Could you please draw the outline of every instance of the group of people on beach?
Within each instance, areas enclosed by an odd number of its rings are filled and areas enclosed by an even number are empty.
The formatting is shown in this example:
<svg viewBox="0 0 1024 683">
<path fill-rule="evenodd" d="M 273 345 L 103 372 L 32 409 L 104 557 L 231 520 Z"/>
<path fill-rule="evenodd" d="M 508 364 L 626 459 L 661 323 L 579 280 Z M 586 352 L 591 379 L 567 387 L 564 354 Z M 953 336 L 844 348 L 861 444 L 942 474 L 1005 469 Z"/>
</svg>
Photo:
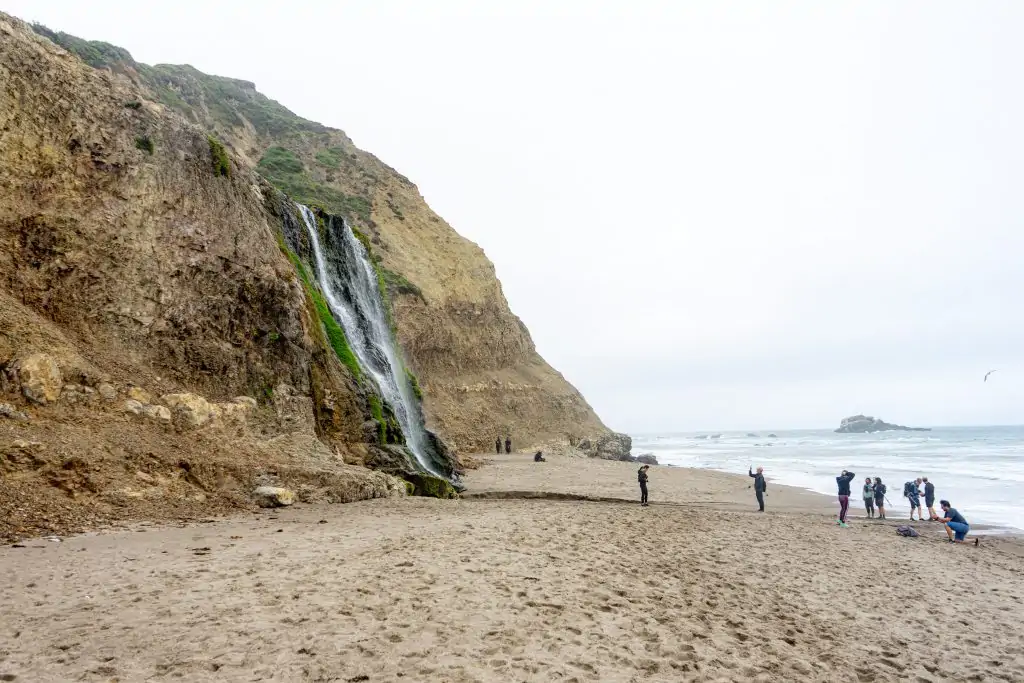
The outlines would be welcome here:
<svg viewBox="0 0 1024 683">
<path fill-rule="evenodd" d="M 950 542 L 962 543 L 970 530 L 969 524 L 960 512 L 953 508 L 948 500 L 939 500 L 942 515 L 935 513 L 935 486 L 925 477 L 921 477 L 905 484 L 903 494 L 908 500 L 911 508 L 910 519 L 915 520 L 914 513 L 917 512 L 917 521 L 924 521 L 921 500 L 923 496 L 929 515 L 929 521 L 937 521 L 943 524 Z M 868 518 L 886 519 L 887 487 L 880 477 L 867 477 L 864 482 L 862 495 Z M 851 493 L 851 484 L 856 474 L 844 469 L 836 479 L 840 509 L 838 524 L 846 529 Z M 762 466 L 755 470 L 748 468 L 748 476 L 754 479 L 753 487 L 760 512 L 764 512 L 767 485 Z M 638 469 L 638 480 L 641 492 L 641 506 L 648 506 L 648 465 L 644 465 Z"/>
<path fill-rule="evenodd" d="M 929 521 L 938 521 L 943 523 L 950 542 L 962 543 L 970 529 L 969 525 L 963 515 L 946 500 L 938 501 L 943 512 L 941 516 L 935 512 L 935 486 L 925 477 L 920 477 L 904 484 L 903 496 L 908 499 L 910 507 L 910 521 L 916 520 L 913 514 L 917 513 L 917 521 L 924 521 L 921 499 L 923 497 L 929 513 Z M 887 487 L 879 477 L 866 477 L 863 485 L 862 495 L 868 518 L 876 518 L 886 520 Z M 838 521 L 839 525 L 845 528 L 851 492 L 851 483 L 855 477 L 855 473 L 843 470 L 840 476 L 836 477 L 840 510 Z"/>
</svg>

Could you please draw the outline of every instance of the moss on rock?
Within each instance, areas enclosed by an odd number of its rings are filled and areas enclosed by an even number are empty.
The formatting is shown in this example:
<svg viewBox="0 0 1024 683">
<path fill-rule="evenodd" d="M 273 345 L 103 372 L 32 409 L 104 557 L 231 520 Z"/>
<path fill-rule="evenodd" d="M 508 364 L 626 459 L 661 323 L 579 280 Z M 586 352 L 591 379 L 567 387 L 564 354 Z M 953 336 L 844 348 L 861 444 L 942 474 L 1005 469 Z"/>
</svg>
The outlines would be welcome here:
<svg viewBox="0 0 1024 683">
<path fill-rule="evenodd" d="M 433 497 L 441 499 L 451 499 L 458 498 L 458 493 L 454 486 L 447 480 L 429 474 L 416 472 L 418 473 L 407 473 L 403 474 L 403 478 L 413 486 L 413 490 L 412 495 L 427 497 Z"/>
</svg>

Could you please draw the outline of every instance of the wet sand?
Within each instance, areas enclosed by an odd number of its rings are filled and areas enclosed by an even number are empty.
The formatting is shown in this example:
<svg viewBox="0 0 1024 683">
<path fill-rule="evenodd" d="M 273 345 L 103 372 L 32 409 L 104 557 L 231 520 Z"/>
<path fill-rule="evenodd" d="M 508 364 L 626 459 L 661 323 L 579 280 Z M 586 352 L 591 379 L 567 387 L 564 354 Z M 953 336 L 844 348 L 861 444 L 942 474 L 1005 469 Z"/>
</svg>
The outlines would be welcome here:
<svg viewBox="0 0 1024 683">
<path fill-rule="evenodd" d="M 624 502 L 493 498 L 381 500 L 334 506 L 306 506 L 227 519 L 187 528 L 148 528 L 49 541 L 36 539 L 0 551 L 0 680 L 25 681 L 901 681 L 1024 680 L 1024 561 L 1017 538 L 985 539 L 981 547 L 948 545 L 941 530 L 925 524 L 922 538 L 906 540 L 893 533 L 894 526 L 853 518 L 849 529 L 837 528 L 830 498 L 769 485 L 768 513 L 758 515 L 745 477 L 655 466 L 651 472 L 651 508 Z M 498 458 L 468 476 L 469 494 L 499 496 L 531 491 L 636 499 L 635 465 L 571 459 L 534 464 L 523 455 Z"/>
</svg>

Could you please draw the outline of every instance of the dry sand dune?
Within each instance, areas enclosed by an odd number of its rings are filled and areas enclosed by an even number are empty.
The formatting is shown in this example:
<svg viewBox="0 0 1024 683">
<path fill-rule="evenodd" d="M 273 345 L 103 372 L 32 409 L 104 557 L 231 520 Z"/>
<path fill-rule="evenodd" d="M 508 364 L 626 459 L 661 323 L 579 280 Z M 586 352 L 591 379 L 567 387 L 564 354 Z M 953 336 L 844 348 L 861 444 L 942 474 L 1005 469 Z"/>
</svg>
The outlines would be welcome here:
<svg viewBox="0 0 1024 683">
<path fill-rule="evenodd" d="M 61 543 L 37 540 L 0 551 L 0 680 L 39 681 L 897 681 L 1024 680 L 1024 578 L 1018 541 L 988 538 L 980 548 L 948 545 L 934 528 L 917 540 L 897 537 L 890 526 L 856 521 L 841 530 L 822 512 L 749 512 L 750 497 L 742 479 L 705 472 L 653 468 L 651 498 L 677 502 L 651 506 L 550 500 L 384 500 L 329 507 L 303 507 L 185 528 L 154 528 L 71 538 Z M 513 491 L 539 486 L 538 479 L 588 492 L 633 494 L 634 465 L 571 460 L 536 465 L 505 458 L 471 475 L 471 491 L 499 490 L 496 475 Z M 805 509 L 828 510 L 828 499 L 772 486 L 769 505 L 802 500 Z"/>
</svg>

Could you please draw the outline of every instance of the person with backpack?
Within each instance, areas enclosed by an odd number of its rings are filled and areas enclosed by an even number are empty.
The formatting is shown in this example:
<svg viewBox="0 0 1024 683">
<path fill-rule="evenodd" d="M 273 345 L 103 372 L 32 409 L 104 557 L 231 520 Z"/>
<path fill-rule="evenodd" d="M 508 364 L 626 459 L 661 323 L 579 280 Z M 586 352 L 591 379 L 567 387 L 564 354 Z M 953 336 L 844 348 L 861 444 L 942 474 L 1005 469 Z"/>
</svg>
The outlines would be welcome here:
<svg viewBox="0 0 1024 683">
<path fill-rule="evenodd" d="M 641 505 L 644 507 L 648 506 L 648 491 L 647 486 L 649 465 L 644 464 L 638 471 L 638 480 L 641 492 Z"/>
<path fill-rule="evenodd" d="M 966 536 L 969 532 L 970 528 L 968 522 L 956 509 L 952 508 L 948 500 L 940 500 L 940 506 L 943 511 L 944 516 L 939 520 L 944 523 L 947 535 L 950 543 L 963 543 Z"/>
<path fill-rule="evenodd" d="M 843 470 L 840 476 L 836 478 L 838 489 L 838 497 L 840 505 L 839 526 L 847 528 L 846 519 L 849 506 L 849 497 L 851 492 L 850 485 L 855 476 L 855 473 Z"/>
<path fill-rule="evenodd" d="M 748 466 L 748 475 L 754 479 L 754 486 L 755 494 L 759 507 L 759 512 L 764 512 L 765 508 L 764 497 L 766 493 L 766 481 L 763 474 L 763 467 L 757 467 L 756 475 Z"/>
<path fill-rule="evenodd" d="M 929 521 L 938 521 L 940 518 L 935 512 L 934 508 L 935 496 L 934 484 L 930 483 L 927 477 L 923 477 L 924 487 L 925 505 L 929 512 Z"/>
<path fill-rule="evenodd" d="M 867 477 L 863 486 L 862 495 L 865 508 L 869 518 L 873 518 L 875 513 L 874 500 L 874 492 L 872 479 Z"/>
<path fill-rule="evenodd" d="M 886 518 L 884 505 L 886 496 L 887 488 L 879 477 L 875 477 L 873 489 L 874 493 L 875 503 L 878 513 L 878 518 L 883 520 Z"/>
<path fill-rule="evenodd" d="M 918 480 L 906 482 L 903 489 L 903 496 L 907 498 L 910 504 L 910 520 L 914 522 L 914 511 L 917 510 L 918 514 L 918 521 L 923 521 L 923 513 L 921 512 L 920 493 L 918 486 L 922 480 Z"/>
</svg>

